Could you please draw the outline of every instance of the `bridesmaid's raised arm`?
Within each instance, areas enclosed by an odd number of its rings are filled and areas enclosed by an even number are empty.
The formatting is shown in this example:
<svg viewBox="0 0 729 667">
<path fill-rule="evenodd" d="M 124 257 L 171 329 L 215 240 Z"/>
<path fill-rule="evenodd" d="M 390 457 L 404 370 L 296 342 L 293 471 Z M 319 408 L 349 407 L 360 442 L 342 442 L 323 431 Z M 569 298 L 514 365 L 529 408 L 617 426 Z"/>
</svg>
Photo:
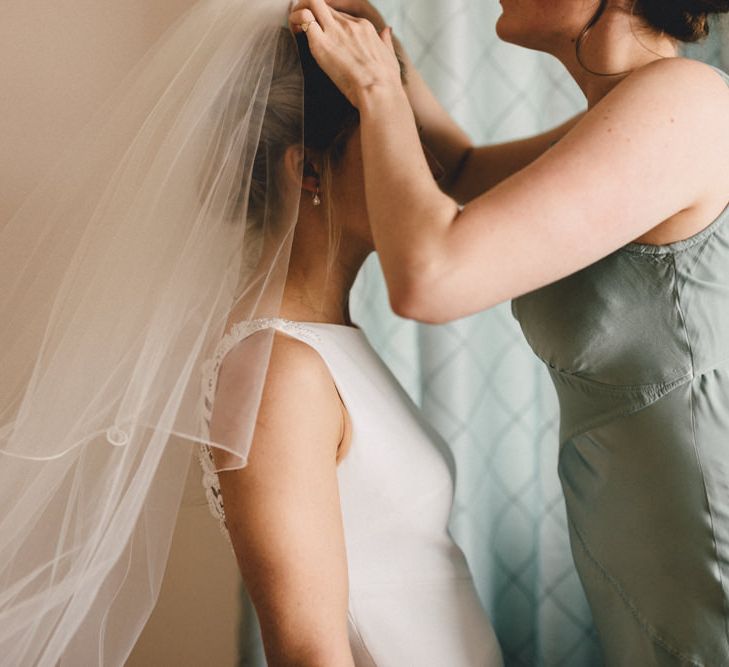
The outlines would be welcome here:
<svg viewBox="0 0 729 667">
<path fill-rule="evenodd" d="M 471 201 L 535 160 L 574 127 L 584 114 L 579 114 L 556 127 L 538 135 L 491 145 L 475 146 L 469 137 L 437 99 L 417 69 L 401 42 L 393 36 L 396 52 L 404 70 L 404 88 L 415 116 L 422 143 L 437 161 L 442 170 L 438 183 L 442 190 L 461 204 Z M 385 20 L 376 8 L 367 0 L 327 0 L 327 4 L 333 8 L 370 21 L 380 34 L 387 26 Z"/>
</svg>

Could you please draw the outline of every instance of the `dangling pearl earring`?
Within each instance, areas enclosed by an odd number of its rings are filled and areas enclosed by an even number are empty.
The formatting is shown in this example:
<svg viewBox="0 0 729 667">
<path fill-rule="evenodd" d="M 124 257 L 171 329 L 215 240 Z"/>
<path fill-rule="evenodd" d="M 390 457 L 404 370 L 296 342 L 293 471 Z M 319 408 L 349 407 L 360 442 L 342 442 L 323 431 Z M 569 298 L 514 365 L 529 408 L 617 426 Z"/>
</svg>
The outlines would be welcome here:
<svg viewBox="0 0 729 667">
<path fill-rule="evenodd" d="M 319 189 L 318 185 L 315 193 L 314 193 L 312 198 L 312 202 L 314 206 L 320 206 L 322 202 L 321 203 L 320 191 L 319 193 Z"/>
</svg>

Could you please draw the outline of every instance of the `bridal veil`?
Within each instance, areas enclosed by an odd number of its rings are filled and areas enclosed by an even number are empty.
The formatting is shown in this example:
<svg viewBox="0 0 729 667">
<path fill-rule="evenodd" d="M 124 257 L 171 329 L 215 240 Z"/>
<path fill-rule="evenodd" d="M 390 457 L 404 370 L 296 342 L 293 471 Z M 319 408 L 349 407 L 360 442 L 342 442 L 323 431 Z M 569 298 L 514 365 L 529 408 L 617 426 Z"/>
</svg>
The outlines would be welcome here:
<svg viewBox="0 0 729 667">
<path fill-rule="evenodd" d="M 5 665 L 121 665 L 126 660 L 158 596 L 193 443 L 219 446 L 226 469 L 245 466 L 272 337 L 259 337 L 240 410 L 248 411 L 247 430 L 210 444 L 203 415 L 204 366 L 231 322 L 278 315 L 301 190 L 280 174 L 280 145 L 268 138 L 284 105 L 298 117 L 288 143 L 303 143 L 303 85 L 292 37 L 285 29 L 288 0 L 202 0 L 180 19 L 145 58 L 21 209 L 0 227 L 0 654 Z"/>
</svg>

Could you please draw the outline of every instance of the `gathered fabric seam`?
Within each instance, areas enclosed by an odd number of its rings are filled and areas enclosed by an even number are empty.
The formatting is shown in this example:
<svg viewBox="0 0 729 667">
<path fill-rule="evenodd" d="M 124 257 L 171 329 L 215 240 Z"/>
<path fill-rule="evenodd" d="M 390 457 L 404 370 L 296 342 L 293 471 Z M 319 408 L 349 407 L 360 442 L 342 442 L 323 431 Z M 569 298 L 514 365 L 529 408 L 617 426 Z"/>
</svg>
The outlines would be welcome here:
<svg viewBox="0 0 729 667">
<path fill-rule="evenodd" d="M 650 397 L 647 401 L 637 405 L 633 404 L 628 407 L 617 409 L 607 414 L 603 414 L 586 422 L 581 423 L 570 431 L 560 435 L 560 442 L 564 443 L 593 429 L 617 419 L 630 416 L 648 408 L 665 398 L 677 389 L 684 386 L 691 381 L 691 377 L 687 375 L 671 383 L 664 385 L 665 391 Z"/>
<path fill-rule="evenodd" d="M 673 377 L 657 382 L 642 383 L 629 385 L 610 384 L 582 376 L 577 373 L 557 367 L 550 363 L 543 360 L 549 369 L 563 376 L 573 378 L 590 386 L 602 392 L 619 394 L 628 392 L 635 393 L 652 391 L 657 394 L 667 387 L 671 387 L 679 382 L 692 379 L 692 371 L 691 367 L 687 372 L 684 368 L 675 368 L 670 370 L 669 373 L 677 373 Z"/>
</svg>

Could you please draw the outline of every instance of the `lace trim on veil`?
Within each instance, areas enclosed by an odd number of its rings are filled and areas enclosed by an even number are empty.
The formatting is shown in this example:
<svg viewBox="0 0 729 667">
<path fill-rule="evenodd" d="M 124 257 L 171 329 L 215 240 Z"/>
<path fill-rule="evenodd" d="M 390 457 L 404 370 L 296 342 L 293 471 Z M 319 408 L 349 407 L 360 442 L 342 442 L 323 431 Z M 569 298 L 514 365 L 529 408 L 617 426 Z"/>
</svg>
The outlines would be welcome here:
<svg viewBox="0 0 729 667">
<path fill-rule="evenodd" d="M 303 323 L 277 318 L 269 318 L 235 323 L 228 333 L 222 337 L 212 358 L 204 363 L 202 367 L 203 410 L 203 427 L 208 436 L 220 368 L 225 357 L 237 344 L 254 333 L 268 329 L 274 329 L 308 341 L 315 342 L 320 340 L 319 336 Z M 218 520 L 220 529 L 228 542 L 232 546 L 226 524 L 225 513 L 218 475 L 215 471 L 215 465 L 211 447 L 203 444 L 199 446 L 198 457 L 203 473 L 202 482 L 211 514 Z"/>
</svg>

